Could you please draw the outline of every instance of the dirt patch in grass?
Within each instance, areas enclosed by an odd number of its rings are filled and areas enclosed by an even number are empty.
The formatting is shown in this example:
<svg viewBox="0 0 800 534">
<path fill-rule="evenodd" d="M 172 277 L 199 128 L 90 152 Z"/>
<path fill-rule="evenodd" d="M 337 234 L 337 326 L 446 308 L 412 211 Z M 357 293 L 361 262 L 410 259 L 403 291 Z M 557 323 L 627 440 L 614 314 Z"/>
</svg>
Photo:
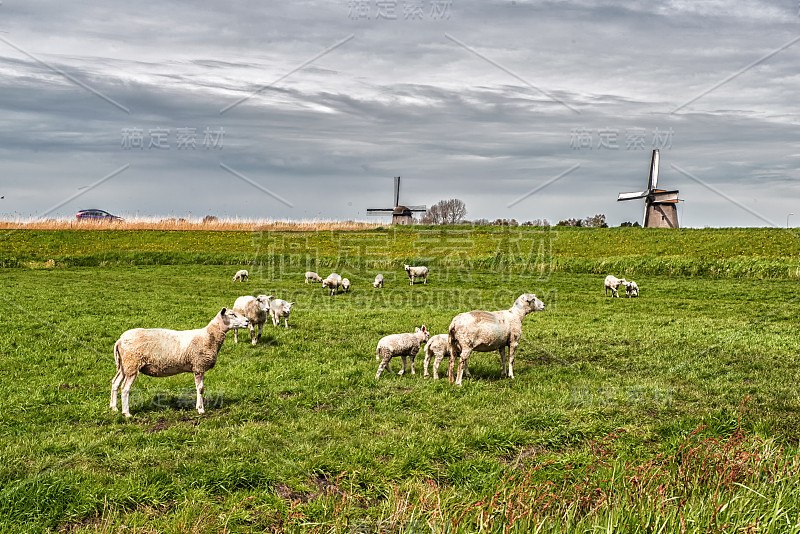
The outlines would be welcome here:
<svg viewBox="0 0 800 534">
<path fill-rule="evenodd" d="M 168 420 L 164 418 L 159 419 L 154 425 L 146 429 L 145 428 L 145 433 L 150 434 L 163 431 L 179 423 L 188 422 L 192 426 L 197 426 L 197 419 L 188 416 L 184 416 L 174 420 Z"/>
</svg>

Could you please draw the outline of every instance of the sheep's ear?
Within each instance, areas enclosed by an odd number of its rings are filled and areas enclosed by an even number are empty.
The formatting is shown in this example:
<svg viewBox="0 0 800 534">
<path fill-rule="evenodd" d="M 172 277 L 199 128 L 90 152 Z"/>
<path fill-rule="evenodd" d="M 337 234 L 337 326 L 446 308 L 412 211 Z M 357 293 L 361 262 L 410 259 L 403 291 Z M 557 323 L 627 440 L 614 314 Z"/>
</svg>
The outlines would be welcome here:
<svg viewBox="0 0 800 534">
<path fill-rule="evenodd" d="M 225 315 L 227 311 L 227 308 L 223 307 L 221 310 L 220 314 Z"/>
<path fill-rule="evenodd" d="M 422 325 L 421 331 L 423 332 L 427 332 L 427 330 L 425 326 L 426 325 Z"/>
<path fill-rule="evenodd" d="M 415 333 L 416 333 L 420 332 L 420 328 L 419 327 L 415 327 Z"/>
</svg>

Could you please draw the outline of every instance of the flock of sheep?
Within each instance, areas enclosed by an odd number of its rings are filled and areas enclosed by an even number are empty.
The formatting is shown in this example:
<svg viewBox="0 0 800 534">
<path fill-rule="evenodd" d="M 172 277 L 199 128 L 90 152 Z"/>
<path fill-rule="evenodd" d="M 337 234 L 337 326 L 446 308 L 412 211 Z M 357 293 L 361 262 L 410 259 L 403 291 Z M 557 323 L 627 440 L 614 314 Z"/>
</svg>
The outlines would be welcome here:
<svg viewBox="0 0 800 534">
<path fill-rule="evenodd" d="M 252 345 L 258 344 L 268 314 L 277 328 L 282 317 L 286 328 L 293 303 L 268 295 L 237 297 L 232 309 L 222 308 L 205 328 L 183 331 L 138 328 L 125 331 L 113 347 L 116 372 L 111 384 L 111 410 L 117 411 L 117 396 L 121 387 L 122 414 L 130 418 L 129 391 L 139 373 L 155 377 L 164 377 L 189 372 L 194 373 L 197 397 L 196 410 L 203 415 L 204 374 L 214 366 L 227 332 L 234 329 L 234 342 L 238 344 L 238 328 L 249 328 Z M 392 358 L 399 355 L 404 366 L 397 374 L 404 375 L 409 357 L 413 375 L 416 356 L 424 343 L 424 378 L 428 378 L 428 366 L 433 357 L 433 379 L 438 380 L 438 368 L 445 357 L 449 359 L 448 373 L 449 381 L 461 386 L 463 375 L 469 377 L 468 362 L 470 353 L 499 351 L 501 359 L 501 377 L 513 378 L 514 355 L 522 333 L 522 320 L 531 312 L 544 310 L 545 306 L 534 294 L 526 293 L 519 296 L 510 309 L 491 312 L 478 310 L 458 314 L 451 322 L 447 333 L 431 336 L 424 324 L 413 333 L 392 334 L 381 338 L 376 348 L 376 359 L 379 363 L 376 380 L 385 369 L 391 371 L 389 365 Z M 346 292 L 350 290 L 350 280 L 333 273 L 323 280 L 316 272 L 306 272 L 305 283 L 321 282 L 324 289 L 329 289 L 332 297 L 340 288 Z M 627 297 L 638 296 L 638 285 L 610 275 L 605 280 L 605 293 L 612 289 L 612 296 L 619 296 L 617 290 L 620 285 L 625 286 Z M 419 277 L 427 284 L 428 267 L 404 265 L 411 284 Z M 241 269 L 234 276 L 233 281 L 247 281 L 250 273 Z M 376 288 L 383 288 L 384 277 L 379 273 L 372 284 Z"/>
</svg>

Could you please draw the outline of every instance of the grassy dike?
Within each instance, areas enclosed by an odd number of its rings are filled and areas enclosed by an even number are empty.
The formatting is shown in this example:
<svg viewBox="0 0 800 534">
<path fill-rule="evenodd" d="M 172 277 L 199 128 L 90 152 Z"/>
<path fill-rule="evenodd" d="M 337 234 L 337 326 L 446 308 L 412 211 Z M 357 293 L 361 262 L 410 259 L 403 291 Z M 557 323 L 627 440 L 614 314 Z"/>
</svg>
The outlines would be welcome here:
<svg viewBox="0 0 800 534">
<path fill-rule="evenodd" d="M 619 532 L 792 532 L 800 529 L 798 352 L 797 322 L 800 290 L 790 268 L 798 259 L 795 237 L 786 231 L 757 229 L 657 231 L 634 229 L 504 229 L 417 228 L 398 231 L 302 232 L 17 231 L 0 239 L 0 258 L 18 267 L 1 269 L 0 309 L 6 334 L 0 337 L 0 532 L 580 532 L 600 530 Z M 206 375 L 206 415 L 195 413 L 191 374 L 161 379 L 139 376 L 134 386 L 131 421 L 108 411 L 113 343 L 124 330 L 135 327 L 198 328 L 241 295 L 263 293 L 296 301 L 288 329 L 268 327 L 258 347 L 226 340 L 215 368 Z M 444 332 L 453 316 L 464 310 L 507 308 L 522 291 L 535 291 L 548 308 L 525 319 L 513 381 L 501 379 L 497 354 L 475 354 L 469 364 L 474 377 L 460 388 L 422 378 L 422 355 L 416 360 L 416 375 L 375 377 L 375 346 L 380 336 L 426 324 L 434 334 Z M 354 281 L 351 293 L 329 298 L 318 285 L 304 285 L 302 273 L 309 267 L 324 275 L 333 269 Z M 601 279 L 609 272 L 634 278 L 643 290 L 640 299 L 604 298 Z M 424 261 L 432 266 L 429 284 L 410 287 L 401 266 L 404 261 Z M 252 270 L 248 284 L 232 284 L 231 276 L 240 266 Z M 383 291 L 370 287 L 377 271 L 387 276 Z"/>
</svg>

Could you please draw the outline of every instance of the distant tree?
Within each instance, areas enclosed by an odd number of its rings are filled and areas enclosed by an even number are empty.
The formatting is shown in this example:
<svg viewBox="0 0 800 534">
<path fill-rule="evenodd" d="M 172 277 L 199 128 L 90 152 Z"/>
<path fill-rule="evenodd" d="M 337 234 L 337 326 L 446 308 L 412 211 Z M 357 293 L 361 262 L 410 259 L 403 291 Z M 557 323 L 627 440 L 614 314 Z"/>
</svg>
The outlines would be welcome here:
<svg viewBox="0 0 800 534">
<path fill-rule="evenodd" d="M 496 219 L 492 224 L 496 226 L 507 226 L 514 227 L 519 226 L 519 223 L 515 220 L 517 219 Z"/>
<path fill-rule="evenodd" d="M 218 217 L 212 215 L 208 215 L 203 218 L 202 222 L 205 224 L 206 223 L 211 223 L 218 222 Z"/>
<path fill-rule="evenodd" d="M 566 226 L 579 227 L 583 226 L 583 221 L 580 219 L 570 218 L 572 219 L 563 220 L 559 221 L 556 225 L 557 226 Z"/>
<path fill-rule="evenodd" d="M 473 221 L 472 222 L 473 225 L 480 226 L 487 226 L 491 224 L 491 223 L 488 219 L 482 218 L 481 219 L 477 219 Z"/>
<path fill-rule="evenodd" d="M 587 227 L 600 228 L 607 228 L 608 226 L 605 220 L 606 218 L 604 214 L 598 214 L 594 216 L 586 218 L 583 222 L 583 226 Z"/>
<path fill-rule="evenodd" d="M 546 227 L 551 227 L 550 222 L 546 219 L 535 219 L 531 221 L 526 221 L 521 225 L 523 226 Z"/>
<path fill-rule="evenodd" d="M 636 222 L 630 223 L 632 222 L 627 221 L 620 224 L 620 227 L 639 227 L 641 226 L 640 223 Z"/>
<path fill-rule="evenodd" d="M 422 224 L 442 224 L 453 225 L 462 223 L 467 213 L 465 203 L 459 199 L 450 199 L 448 200 L 441 200 L 431 207 L 427 211 L 421 220 Z"/>
</svg>

